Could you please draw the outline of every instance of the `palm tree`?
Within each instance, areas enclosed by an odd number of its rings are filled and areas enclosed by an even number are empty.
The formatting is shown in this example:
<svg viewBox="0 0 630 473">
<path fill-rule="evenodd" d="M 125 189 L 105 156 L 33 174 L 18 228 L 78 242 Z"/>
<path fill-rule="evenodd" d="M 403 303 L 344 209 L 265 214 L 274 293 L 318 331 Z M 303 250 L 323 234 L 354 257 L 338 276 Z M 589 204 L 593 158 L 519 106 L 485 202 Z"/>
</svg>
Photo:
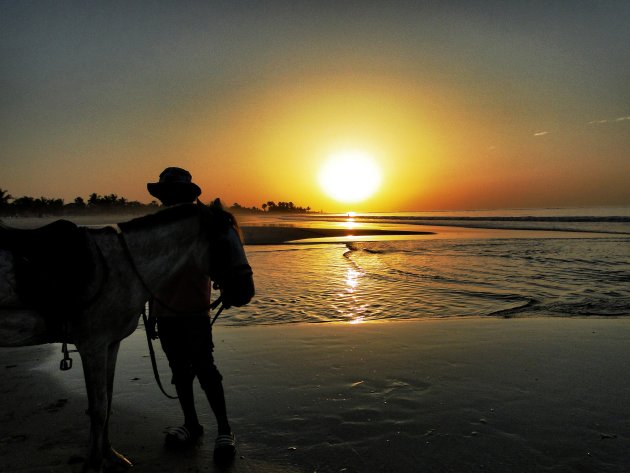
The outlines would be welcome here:
<svg viewBox="0 0 630 473">
<path fill-rule="evenodd" d="M 3 206 L 9 203 L 9 200 L 11 200 L 14 198 L 7 192 L 9 191 L 0 188 L 0 206 Z"/>
<path fill-rule="evenodd" d="M 101 197 L 96 193 L 91 193 L 88 199 L 88 204 L 90 205 L 94 205 L 98 204 L 101 199 Z"/>
</svg>

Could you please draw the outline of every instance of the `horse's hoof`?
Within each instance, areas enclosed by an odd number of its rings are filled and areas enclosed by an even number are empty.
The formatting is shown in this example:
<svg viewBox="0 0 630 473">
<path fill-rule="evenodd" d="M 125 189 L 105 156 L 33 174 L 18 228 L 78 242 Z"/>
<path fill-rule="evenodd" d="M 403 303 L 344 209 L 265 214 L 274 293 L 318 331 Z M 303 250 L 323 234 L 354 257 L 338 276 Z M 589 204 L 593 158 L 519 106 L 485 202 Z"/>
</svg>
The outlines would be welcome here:
<svg viewBox="0 0 630 473">
<path fill-rule="evenodd" d="M 130 460 L 120 453 L 113 449 L 111 449 L 105 460 L 105 471 L 110 472 L 125 471 L 133 467 L 133 463 Z"/>
</svg>

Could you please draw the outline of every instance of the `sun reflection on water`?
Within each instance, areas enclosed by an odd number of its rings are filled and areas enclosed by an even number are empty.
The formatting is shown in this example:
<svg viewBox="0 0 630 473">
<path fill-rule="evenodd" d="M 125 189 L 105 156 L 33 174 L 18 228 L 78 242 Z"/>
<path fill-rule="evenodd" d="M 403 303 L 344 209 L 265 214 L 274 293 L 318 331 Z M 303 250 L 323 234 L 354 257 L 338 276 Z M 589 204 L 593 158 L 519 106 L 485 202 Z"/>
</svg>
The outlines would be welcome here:
<svg viewBox="0 0 630 473">
<path fill-rule="evenodd" d="M 345 229 L 352 230 L 358 228 L 358 223 L 356 222 L 351 218 L 350 218 L 346 220 L 343 225 Z"/>
<path fill-rule="evenodd" d="M 360 276 L 360 272 L 355 270 L 356 269 L 349 268 L 347 271 L 346 276 L 347 292 L 354 292 L 354 291 L 358 284 L 358 277 Z"/>
<path fill-rule="evenodd" d="M 347 287 L 346 290 L 348 306 L 347 315 L 349 324 L 358 324 L 364 322 L 365 318 L 362 314 L 366 312 L 367 308 L 367 304 L 361 304 L 357 293 L 355 292 L 359 284 L 359 279 L 361 275 L 361 272 L 353 268 L 348 268 L 346 274 L 345 282 Z"/>
</svg>

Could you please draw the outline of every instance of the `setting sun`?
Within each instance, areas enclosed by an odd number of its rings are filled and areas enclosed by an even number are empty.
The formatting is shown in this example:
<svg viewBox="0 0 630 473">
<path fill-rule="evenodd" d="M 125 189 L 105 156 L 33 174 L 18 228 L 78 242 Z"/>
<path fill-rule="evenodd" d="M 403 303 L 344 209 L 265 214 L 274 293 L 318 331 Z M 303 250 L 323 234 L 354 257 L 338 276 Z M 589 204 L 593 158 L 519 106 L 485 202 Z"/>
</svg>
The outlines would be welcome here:
<svg viewBox="0 0 630 473">
<path fill-rule="evenodd" d="M 319 172 L 319 182 L 326 194 L 338 201 L 350 203 L 359 202 L 373 195 L 381 183 L 381 171 L 372 157 L 362 151 L 341 151 L 331 155 Z"/>
</svg>

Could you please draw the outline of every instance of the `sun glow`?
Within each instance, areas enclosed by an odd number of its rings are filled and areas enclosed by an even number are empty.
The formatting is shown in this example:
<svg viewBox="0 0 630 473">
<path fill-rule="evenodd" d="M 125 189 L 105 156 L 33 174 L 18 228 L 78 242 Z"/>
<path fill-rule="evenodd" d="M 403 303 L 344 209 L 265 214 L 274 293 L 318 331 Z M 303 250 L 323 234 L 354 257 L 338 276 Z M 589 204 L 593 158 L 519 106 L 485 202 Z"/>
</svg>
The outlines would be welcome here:
<svg viewBox="0 0 630 473">
<path fill-rule="evenodd" d="M 350 203 L 363 201 L 375 193 L 381 182 L 381 172 L 371 156 L 361 151 L 341 151 L 331 155 L 319 172 L 319 182 L 322 188 L 329 196 L 338 201 Z"/>
</svg>

